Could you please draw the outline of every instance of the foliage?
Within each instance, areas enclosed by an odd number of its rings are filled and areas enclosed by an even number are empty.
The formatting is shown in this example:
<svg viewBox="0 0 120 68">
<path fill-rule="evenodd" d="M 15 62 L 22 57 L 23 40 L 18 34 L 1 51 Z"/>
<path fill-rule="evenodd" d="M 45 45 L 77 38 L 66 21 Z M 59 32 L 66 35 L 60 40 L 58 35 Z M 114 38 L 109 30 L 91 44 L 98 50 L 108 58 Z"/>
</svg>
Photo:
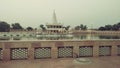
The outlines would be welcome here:
<svg viewBox="0 0 120 68">
<path fill-rule="evenodd" d="M 116 31 L 120 29 L 120 21 L 119 23 L 112 25 L 107 25 L 99 27 L 98 30 L 105 31 L 105 30 L 110 31 L 111 30 Z"/>
<path fill-rule="evenodd" d="M 10 25 L 7 23 L 3 21 L 0 21 L 0 32 L 9 32 L 10 30 Z"/>
<path fill-rule="evenodd" d="M 80 30 L 80 26 L 76 26 L 74 29 L 76 30 Z"/>
<path fill-rule="evenodd" d="M 32 31 L 34 29 L 32 27 L 28 27 L 26 28 L 28 31 Z"/>
<path fill-rule="evenodd" d="M 66 26 L 65 29 L 65 30 L 69 30 L 70 26 Z"/>
<path fill-rule="evenodd" d="M 43 31 L 47 30 L 46 29 L 42 23 L 40 26 L 40 27 L 42 30 Z"/>
<path fill-rule="evenodd" d="M 87 30 L 87 26 L 82 24 L 79 25 L 81 26 L 77 26 L 73 29 L 78 30 Z"/>
<path fill-rule="evenodd" d="M 19 23 L 16 23 L 12 24 L 12 29 L 23 29 L 21 25 Z"/>
<path fill-rule="evenodd" d="M 105 29 L 105 27 L 99 27 L 98 31 L 99 30 L 104 31 Z"/>
</svg>

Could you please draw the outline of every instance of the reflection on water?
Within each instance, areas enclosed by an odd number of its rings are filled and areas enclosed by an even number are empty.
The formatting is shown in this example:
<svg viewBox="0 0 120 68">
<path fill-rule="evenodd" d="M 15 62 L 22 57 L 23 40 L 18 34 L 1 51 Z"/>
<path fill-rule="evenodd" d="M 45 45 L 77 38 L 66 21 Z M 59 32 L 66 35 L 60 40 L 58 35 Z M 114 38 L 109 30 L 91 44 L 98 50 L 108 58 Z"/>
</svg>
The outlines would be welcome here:
<svg viewBox="0 0 120 68">
<path fill-rule="evenodd" d="M 120 35 L 101 35 L 91 34 L 93 35 L 89 34 L 84 35 L 80 34 L 82 35 L 74 35 L 74 38 L 81 39 L 97 39 L 95 40 L 100 39 L 120 39 Z"/>
<path fill-rule="evenodd" d="M 120 39 L 120 36 L 101 36 L 103 35 L 99 36 L 100 39 Z"/>
</svg>

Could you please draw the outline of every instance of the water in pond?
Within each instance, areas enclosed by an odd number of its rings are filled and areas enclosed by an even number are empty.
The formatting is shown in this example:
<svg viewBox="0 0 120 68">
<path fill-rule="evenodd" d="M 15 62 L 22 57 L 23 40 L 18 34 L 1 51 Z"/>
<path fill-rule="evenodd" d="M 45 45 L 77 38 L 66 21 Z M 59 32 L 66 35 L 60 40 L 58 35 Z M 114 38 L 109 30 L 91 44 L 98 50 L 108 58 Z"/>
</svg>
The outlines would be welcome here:
<svg viewBox="0 0 120 68">
<path fill-rule="evenodd" d="M 85 34 L 87 35 L 74 35 L 74 38 L 81 39 L 91 39 L 95 40 L 104 39 L 120 39 L 120 35 L 103 35 L 91 34 L 93 35 L 89 34 Z"/>
</svg>

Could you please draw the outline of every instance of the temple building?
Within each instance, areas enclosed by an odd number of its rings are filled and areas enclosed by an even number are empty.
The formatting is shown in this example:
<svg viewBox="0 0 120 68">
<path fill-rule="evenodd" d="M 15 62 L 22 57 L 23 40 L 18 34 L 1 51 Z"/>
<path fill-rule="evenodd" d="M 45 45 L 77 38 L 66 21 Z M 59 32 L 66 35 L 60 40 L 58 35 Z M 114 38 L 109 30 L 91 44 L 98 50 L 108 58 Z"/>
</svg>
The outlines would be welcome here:
<svg viewBox="0 0 120 68">
<path fill-rule="evenodd" d="M 57 22 L 56 14 L 54 10 L 53 15 L 53 22 L 51 23 L 47 23 L 46 26 L 47 27 L 46 30 L 47 34 L 62 34 L 66 32 L 66 31 L 62 24 Z"/>
</svg>

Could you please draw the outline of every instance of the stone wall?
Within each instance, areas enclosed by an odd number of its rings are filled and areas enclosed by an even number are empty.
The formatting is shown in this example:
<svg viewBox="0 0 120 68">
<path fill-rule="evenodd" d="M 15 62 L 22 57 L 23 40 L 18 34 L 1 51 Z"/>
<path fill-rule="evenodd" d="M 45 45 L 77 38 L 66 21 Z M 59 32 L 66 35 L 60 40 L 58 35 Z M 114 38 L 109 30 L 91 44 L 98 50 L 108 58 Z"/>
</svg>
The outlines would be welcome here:
<svg viewBox="0 0 120 68">
<path fill-rule="evenodd" d="M 73 58 L 80 57 L 80 46 L 84 47 L 82 48 L 88 48 L 89 51 L 89 45 L 91 49 L 92 47 L 92 55 L 90 56 L 95 57 L 99 57 L 99 54 L 100 46 L 106 47 L 104 48 L 109 49 L 107 46 L 111 47 L 110 48 L 110 56 L 113 56 L 120 55 L 120 53 L 118 53 L 120 50 L 117 49 L 120 49 L 120 48 L 118 48 L 120 44 L 120 40 L 84 40 L 80 41 L 74 40 L 75 41 L 71 40 L 73 41 L 68 40 L 70 41 L 66 40 L 43 40 L 41 41 L 0 41 L 0 49 L 2 49 L 0 53 L 1 53 L 0 56 L 1 58 L 2 56 L 1 60 L 6 61 L 12 60 L 12 53 L 14 53 L 10 51 L 17 49 L 18 49 L 18 52 L 14 51 L 17 53 L 24 52 L 25 51 L 21 49 L 24 48 L 22 49 L 26 48 L 27 49 L 27 53 L 24 54 L 27 54 L 27 58 L 22 57 L 23 59 L 34 60 L 35 58 L 35 48 L 40 48 L 40 51 L 37 52 L 39 52 L 43 50 L 43 52 L 47 53 L 48 51 L 50 54 L 50 58 L 47 54 L 48 58 L 54 59 L 58 58 L 58 53 L 59 55 L 61 54 L 57 52 L 60 52 L 58 51 L 60 47 L 62 50 L 62 46 L 64 48 L 63 50 L 67 52 L 68 50 L 69 54 L 68 52 L 69 55 L 71 53 L 72 55 L 71 57 Z M 64 55 L 66 56 L 61 58 L 64 58 L 68 57 L 68 55 Z M 70 51 L 69 53 L 70 49 L 72 49 L 72 53 Z M 50 48 L 50 53 L 49 50 L 46 49 L 49 48 Z M 106 54 L 103 56 L 107 56 L 107 51 Z M 82 56 L 86 56 L 88 55 L 84 55 Z M 20 57 L 17 58 L 20 59 L 18 58 L 22 59 Z M 39 57 L 39 56 L 40 55 L 36 56 Z M 19 55 L 17 54 L 18 57 Z M 88 49 L 84 49 L 86 50 Z M 84 54 L 86 54 L 85 52 Z M 45 58 L 47 58 L 46 56 Z M 88 51 L 87 52 L 88 54 Z M 43 57 L 44 59 L 44 56 Z"/>
</svg>

